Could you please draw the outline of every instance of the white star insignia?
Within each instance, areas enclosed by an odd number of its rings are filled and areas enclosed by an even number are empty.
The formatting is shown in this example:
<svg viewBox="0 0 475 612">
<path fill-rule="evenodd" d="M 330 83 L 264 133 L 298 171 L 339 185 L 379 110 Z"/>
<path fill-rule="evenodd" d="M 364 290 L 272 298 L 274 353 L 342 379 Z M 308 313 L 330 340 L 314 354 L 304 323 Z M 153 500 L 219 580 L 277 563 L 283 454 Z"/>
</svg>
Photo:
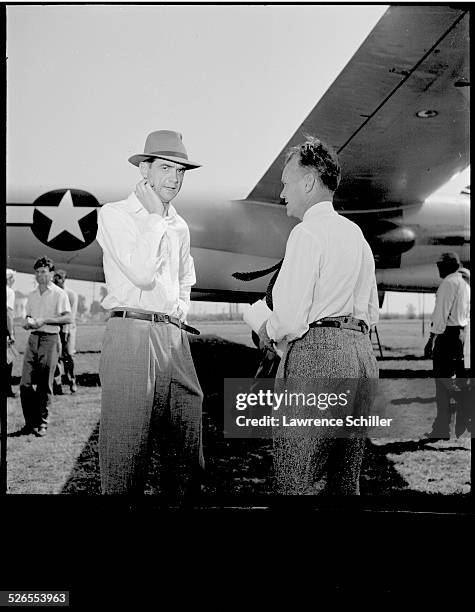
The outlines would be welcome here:
<svg viewBox="0 0 475 612">
<path fill-rule="evenodd" d="M 63 196 L 58 206 L 42 206 L 36 207 L 40 212 L 52 220 L 52 222 L 47 240 L 49 242 L 64 231 L 84 242 L 85 240 L 78 221 L 91 212 L 95 207 L 79 207 L 75 208 L 73 202 L 70 190 L 67 190 Z"/>
</svg>

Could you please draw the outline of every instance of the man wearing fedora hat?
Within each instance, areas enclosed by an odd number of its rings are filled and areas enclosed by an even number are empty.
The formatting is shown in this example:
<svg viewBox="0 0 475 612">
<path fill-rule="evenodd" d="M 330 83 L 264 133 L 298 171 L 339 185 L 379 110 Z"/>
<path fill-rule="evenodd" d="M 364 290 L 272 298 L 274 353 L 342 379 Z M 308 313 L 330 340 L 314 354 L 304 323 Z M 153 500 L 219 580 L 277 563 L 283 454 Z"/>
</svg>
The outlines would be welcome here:
<svg viewBox="0 0 475 612">
<path fill-rule="evenodd" d="M 436 302 L 432 316 L 430 336 L 424 350 L 425 358 L 433 358 L 433 371 L 436 387 L 436 394 L 437 414 L 432 426 L 432 430 L 423 437 L 427 441 L 434 441 L 450 438 L 450 428 L 451 412 L 450 401 L 452 385 L 450 380 L 455 376 L 464 377 L 464 346 L 465 330 L 469 320 L 470 302 L 470 288 L 459 272 L 461 266 L 458 254 L 454 252 L 447 252 L 442 254 L 437 263 L 439 274 L 442 280 L 436 294 Z"/>
<path fill-rule="evenodd" d="M 148 135 L 143 152 L 129 157 L 129 162 L 139 168 L 142 178 L 132 193 L 124 200 L 105 204 L 99 214 L 97 239 L 103 250 L 103 264 L 108 293 L 102 304 L 110 313 L 104 338 L 99 369 L 102 388 L 102 398 L 99 445 L 102 493 L 143 493 L 152 431 L 157 436 L 162 467 L 160 477 L 161 491 L 180 504 L 197 488 L 204 463 L 202 447 L 202 393 L 192 359 L 186 331 L 200 333 L 185 324 L 189 307 L 191 286 L 196 282 L 193 260 L 190 254 L 190 239 L 188 225 L 171 204 L 181 188 L 185 171 L 201 166 L 189 160 L 180 133 L 161 129 Z"/>
</svg>

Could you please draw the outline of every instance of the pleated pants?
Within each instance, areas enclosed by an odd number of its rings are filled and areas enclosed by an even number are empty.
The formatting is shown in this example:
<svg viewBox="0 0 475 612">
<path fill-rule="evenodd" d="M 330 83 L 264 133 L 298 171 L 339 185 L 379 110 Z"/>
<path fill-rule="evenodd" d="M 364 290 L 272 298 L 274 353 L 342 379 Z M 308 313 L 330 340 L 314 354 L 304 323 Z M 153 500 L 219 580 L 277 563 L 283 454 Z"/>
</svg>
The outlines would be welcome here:
<svg viewBox="0 0 475 612">
<path fill-rule="evenodd" d="M 191 355 L 187 333 L 172 324 L 151 322 L 127 318 L 111 318 L 108 322 L 104 338 L 99 370 L 102 389 L 101 414 L 99 437 L 99 451 L 102 493 L 107 494 L 139 494 L 143 492 L 148 470 L 152 438 L 158 441 L 161 468 L 160 481 L 161 492 L 178 503 L 198 490 L 201 474 L 204 467 L 202 444 L 202 393 Z"/>
</svg>

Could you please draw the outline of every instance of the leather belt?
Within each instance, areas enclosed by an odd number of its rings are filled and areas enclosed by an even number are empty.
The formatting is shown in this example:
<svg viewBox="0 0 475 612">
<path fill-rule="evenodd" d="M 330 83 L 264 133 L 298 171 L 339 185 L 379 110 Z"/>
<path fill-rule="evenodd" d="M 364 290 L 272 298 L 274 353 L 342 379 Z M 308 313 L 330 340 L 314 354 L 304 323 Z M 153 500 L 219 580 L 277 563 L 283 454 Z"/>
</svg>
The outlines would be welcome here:
<svg viewBox="0 0 475 612">
<path fill-rule="evenodd" d="M 147 313 L 126 309 L 128 310 L 115 310 L 111 311 L 110 317 L 130 318 L 144 320 L 152 322 L 161 322 L 170 323 L 188 332 L 196 335 L 200 335 L 200 331 L 182 322 L 176 317 L 163 313 L 159 313 L 151 312 Z"/>
<path fill-rule="evenodd" d="M 326 317 L 317 321 L 313 322 L 309 325 L 310 328 L 317 327 L 332 327 L 344 329 L 351 329 L 355 331 L 359 331 L 363 333 L 367 333 L 368 329 L 367 324 L 363 320 L 357 319 L 352 316 L 340 316 L 338 317 Z"/>
</svg>

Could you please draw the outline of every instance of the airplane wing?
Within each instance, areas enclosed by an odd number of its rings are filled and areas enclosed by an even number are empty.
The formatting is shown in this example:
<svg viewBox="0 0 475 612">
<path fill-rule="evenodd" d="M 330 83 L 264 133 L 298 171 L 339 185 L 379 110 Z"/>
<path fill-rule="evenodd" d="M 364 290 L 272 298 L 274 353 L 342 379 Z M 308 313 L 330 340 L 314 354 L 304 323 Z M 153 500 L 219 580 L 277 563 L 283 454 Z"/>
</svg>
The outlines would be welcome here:
<svg viewBox="0 0 475 612">
<path fill-rule="evenodd" d="M 469 12 L 452 6 L 402 6 L 390 7 L 330 88 L 303 122 L 265 174 L 248 196 L 246 200 L 279 203 L 281 187 L 280 179 L 286 150 L 304 140 L 305 134 L 316 135 L 335 147 L 338 152 L 342 168 L 342 181 L 335 195 L 335 206 L 340 212 L 387 211 L 423 202 L 432 193 L 469 164 Z"/>
<path fill-rule="evenodd" d="M 425 199 L 469 163 L 469 13 L 455 6 L 427 5 L 390 7 L 351 60 L 286 145 L 246 200 L 218 202 L 206 198 L 179 203 L 189 225 L 197 275 L 194 296 L 203 299 L 234 301 L 247 301 L 265 290 L 268 278 L 254 279 L 245 284 L 231 276 L 233 272 L 261 270 L 275 264 L 284 254 L 286 240 L 293 224 L 280 204 L 281 174 L 286 148 L 302 141 L 306 133 L 315 134 L 337 148 L 344 176 L 335 197 L 335 208 L 359 224 L 372 248 L 377 266 L 380 290 L 434 290 L 438 282 L 437 268 L 434 263 L 442 250 L 456 250 L 466 266 L 470 258 L 469 200 L 435 203 Z M 98 202 L 94 195 L 77 189 L 67 187 L 40 195 L 30 204 L 8 205 L 8 265 L 18 271 L 31 272 L 32 261 L 40 254 L 48 255 L 73 278 L 103 281 L 102 252 L 95 238 Z"/>
</svg>

